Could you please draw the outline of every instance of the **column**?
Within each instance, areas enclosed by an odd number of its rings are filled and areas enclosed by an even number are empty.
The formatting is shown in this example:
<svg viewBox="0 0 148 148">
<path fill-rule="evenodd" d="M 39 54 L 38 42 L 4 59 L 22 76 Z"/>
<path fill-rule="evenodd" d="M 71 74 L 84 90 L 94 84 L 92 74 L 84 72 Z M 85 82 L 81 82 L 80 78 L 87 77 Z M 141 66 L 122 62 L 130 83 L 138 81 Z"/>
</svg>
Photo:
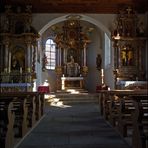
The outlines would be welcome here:
<svg viewBox="0 0 148 148">
<path fill-rule="evenodd" d="M 26 71 L 29 72 L 31 71 L 30 66 L 31 61 L 30 56 L 31 58 L 30 54 L 31 48 L 31 42 L 28 41 L 27 43 L 27 47 L 26 58 Z"/>
<path fill-rule="evenodd" d="M 11 70 L 11 51 L 9 51 L 9 60 L 8 71 L 10 74 Z"/>
<path fill-rule="evenodd" d="M 59 66 L 59 49 L 60 48 L 56 47 L 56 66 Z"/>
<path fill-rule="evenodd" d="M 66 54 L 66 49 L 64 47 L 63 54 L 63 60 L 64 64 L 67 63 L 66 58 L 67 57 Z"/>
<path fill-rule="evenodd" d="M 5 52 L 4 63 L 5 67 L 4 65 L 4 71 L 7 72 L 8 72 L 8 62 L 9 58 L 8 60 L 9 56 L 9 43 L 7 42 L 5 42 Z"/>
<path fill-rule="evenodd" d="M 61 48 L 59 48 L 59 66 L 61 66 Z"/>
<path fill-rule="evenodd" d="M 84 66 L 86 66 L 86 42 L 84 45 L 84 49 L 83 53 L 84 57 L 83 56 L 84 60 L 83 58 L 84 62 Z"/>
<path fill-rule="evenodd" d="M 33 47 L 32 56 L 33 54 L 32 59 L 32 71 L 35 72 L 35 68 L 36 58 L 36 50 L 37 48 L 35 44 Z"/>
<path fill-rule="evenodd" d="M 0 64 L 1 70 L 0 68 L 1 72 L 4 67 L 4 58 L 3 60 L 4 56 L 3 58 L 4 53 L 3 44 L 0 44 Z"/>
</svg>

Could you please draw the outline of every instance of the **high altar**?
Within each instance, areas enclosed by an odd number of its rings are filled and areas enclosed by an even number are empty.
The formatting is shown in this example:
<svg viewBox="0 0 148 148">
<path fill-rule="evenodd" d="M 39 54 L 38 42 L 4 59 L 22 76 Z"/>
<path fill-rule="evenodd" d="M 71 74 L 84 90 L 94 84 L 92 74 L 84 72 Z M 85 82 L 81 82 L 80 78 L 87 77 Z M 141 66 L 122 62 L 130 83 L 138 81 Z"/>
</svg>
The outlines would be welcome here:
<svg viewBox="0 0 148 148">
<path fill-rule="evenodd" d="M 55 42 L 57 45 L 57 60 L 56 64 L 57 84 L 57 90 L 63 90 L 69 88 L 84 88 L 84 80 L 87 74 L 88 70 L 86 59 L 86 52 L 87 46 L 90 42 L 86 33 L 83 32 L 83 29 L 81 25 L 80 24 L 80 20 L 79 16 L 69 16 L 67 20 L 64 23 L 62 32 L 58 33 L 55 38 Z"/>
</svg>

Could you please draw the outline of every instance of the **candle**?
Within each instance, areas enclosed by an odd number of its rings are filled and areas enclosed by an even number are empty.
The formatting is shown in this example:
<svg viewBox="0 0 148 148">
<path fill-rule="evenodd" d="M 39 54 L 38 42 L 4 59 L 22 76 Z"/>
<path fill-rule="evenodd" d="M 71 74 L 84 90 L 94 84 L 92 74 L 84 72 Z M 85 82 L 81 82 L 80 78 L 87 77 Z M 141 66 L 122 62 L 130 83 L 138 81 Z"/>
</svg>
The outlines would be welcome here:
<svg viewBox="0 0 148 148">
<path fill-rule="evenodd" d="M 101 76 L 104 76 L 104 69 L 101 69 Z"/>
<path fill-rule="evenodd" d="M 22 75 L 22 67 L 20 67 L 20 72 Z"/>
</svg>

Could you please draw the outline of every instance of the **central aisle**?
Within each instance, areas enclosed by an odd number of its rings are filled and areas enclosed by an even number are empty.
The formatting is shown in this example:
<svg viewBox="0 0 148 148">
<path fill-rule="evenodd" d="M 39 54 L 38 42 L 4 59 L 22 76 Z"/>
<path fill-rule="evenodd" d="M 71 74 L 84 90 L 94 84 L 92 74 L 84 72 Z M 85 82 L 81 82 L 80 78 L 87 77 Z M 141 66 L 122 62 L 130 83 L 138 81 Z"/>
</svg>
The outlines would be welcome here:
<svg viewBox="0 0 148 148">
<path fill-rule="evenodd" d="M 40 122 L 20 144 L 17 148 L 129 148 L 129 147 L 118 134 L 100 115 L 97 95 L 87 94 L 82 95 L 74 94 L 70 96 L 66 94 L 64 95 L 59 95 L 54 98 L 50 99 L 50 103 L 52 99 L 52 106 L 50 106 L 46 99 L 45 111 L 45 115 Z M 68 102 L 67 105 L 63 104 L 67 102 L 68 98 L 75 101 Z"/>
</svg>

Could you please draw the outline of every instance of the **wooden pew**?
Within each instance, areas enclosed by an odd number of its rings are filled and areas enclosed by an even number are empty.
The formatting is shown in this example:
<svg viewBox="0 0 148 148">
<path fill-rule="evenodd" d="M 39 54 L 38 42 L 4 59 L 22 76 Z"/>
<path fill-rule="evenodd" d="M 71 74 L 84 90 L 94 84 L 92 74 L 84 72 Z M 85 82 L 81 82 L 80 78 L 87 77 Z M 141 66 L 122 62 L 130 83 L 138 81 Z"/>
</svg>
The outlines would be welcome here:
<svg viewBox="0 0 148 148">
<path fill-rule="evenodd" d="M 20 137 L 20 138 L 24 136 L 28 130 L 28 128 L 30 128 L 34 125 L 36 121 L 40 119 L 43 114 L 44 102 L 44 93 L 34 92 L 4 92 L 0 94 L 0 102 L 4 103 L 8 102 L 7 100 L 9 100 L 9 102 L 8 104 L 12 104 L 12 108 L 8 107 L 5 109 L 6 114 L 8 112 L 10 112 L 7 117 L 6 115 L 5 117 L 4 112 L 1 111 L 0 113 L 4 115 L 0 117 L 4 118 L 2 119 L 8 123 L 4 125 L 8 126 L 12 126 L 11 127 L 11 133 L 15 133 L 15 137 Z M 5 135 L 0 140 L 2 146 L 4 147 L 8 146 L 6 144 L 6 141 L 9 141 L 6 135 L 10 132 L 6 130 L 5 134 L 2 130 L 2 133 L 0 133 Z M 12 118 L 12 112 L 15 114 L 14 118 L 14 122 L 8 122 L 7 118 Z M 0 108 L 2 111 L 2 105 L 0 105 L 1 108 Z M 11 143 L 9 142 L 7 142 L 7 143 Z M 12 137 L 14 138 L 13 135 Z M 12 143 L 11 146 L 12 148 Z M 5 130 L 5 127 L 4 128 Z"/>
<path fill-rule="evenodd" d="M 134 102 L 135 110 L 133 113 L 132 119 L 133 123 L 133 131 L 132 142 L 133 148 L 146 148 L 148 145 L 148 143 L 147 144 L 146 141 L 148 142 L 148 131 L 147 132 L 148 128 L 148 94 L 146 95 L 133 95 L 129 96 L 133 99 Z M 145 131 L 146 128 L 146 133 Z"/>
<path fill-rule="evenodd" d="M 111 94 L 112 94 L 116 93 L 114 94 L 118 97 L 117 101 L 119 103 L 114 102 L 114 106 L 116 106 L 116 111 L 113 112 L 116 112 L 116 119 L 114 113 L 113 115 L 111 110 L 110 113 L 111 113 L 110 118 L 112 119 L 110 119 L 112 122 L 114 118 L 116 120 L 113 122 L 117 122 L 118 129 L 123 137 L 126 137 L 127 136 L 127 132 L 128 128 L 127 130 L 128 127 L 133 128 L 132 126 L 133 126 L 132 114 L 135 110 L 135 105 L 133 103 L 133 98 L 129 97 L 132 95 L 134 95 L 139 96 L 139 97 L 147 94 L 147 90 L 120 90 L 122 91 L 111 92 Z M 143 109 L 145 107 L 144 103 L 143 105 Z M 112 110 L 114 109 L 113 107 Z M 111 124 L 114 125 L 116 124 Z M 113 101 L 112 99 L 111 101 Z M 148 105 L 147 103 L 146 105 Z M 144 117 L 143 119 L 145 119 Z"/>
<path fill-rule="evenodd" d="M 109 117 L 109 108 L 110 100 L 108 99 L 109 97 L 108 91 L 109 92 L 108 90 L 100 90 L 96 92 L 100 93 L 99 94 L 99 98 L 100 112 L 102 116 L 103 114 L 103 116 L 107 121 Z"/>
<path fill-rule="evenodd" d="M 12 112 L 13 104 L 11 101 L 14 99 L 11 97 L 7 97 L 9 98 L 1 98 L 0 101 L 0 144 L 1 148 L 12 148 L 12 147 L 14 140 L 13 131 L 14 117 L 14 113 Z"/>
<path fill-rule="evenodd" d="M 23 96 L 16 97 L 16 95 L 13 100 L 13 110 L 15 114 L 15 119 L 13 129 L 14 127 L 14 134 L 15 138 L 20 138 L 24 136 L 27 132 L 28 131 L 27 126 L 27 116 L 28 108 L 26 108 L 27 97 Z"/>
<path fill-rule="evenodd" d="M 102 101 L 104 101 L 105 102 L 103 106 L 101 104 L 101 107 L 104 113 L 105 113 L 105 118 L 107 115 L 107 118 L 112 125 L 118 127 L 118 129 L 123 137 L 127 136 L 128 127 L 129 127 L 134 131 L 132 135 L 133 143 L 133 148 L 146 148 L 146 136 L 141 135 L 139 135 L 145 131 L 140 129 L 145 129 L 145 126 L 146 124 L 148 129 L 148 122 L 145 123 L 145 121 L 148 121 L 147 118 L 148 120 L 147 116 L 144 116 L 144 113 L 148 113 L 148 101 L 145 100 L 148 99 L 148 90 L 112 90 L 110 91 L 102 91 L 102 94 L 105 94 L 103 95 L 99 95 L 102 96 Z M 140 110 L 139 108 L 140 104 L 136 106 L 135 104 L 140 102 L 141 106 Z M 141 114 L 143 116 L 141 116 L 142 118 L 139 124 L 140 116 Z M 135 112 L 135 117 L 133 117 L 133 113 Z M 108 97 L 103 97 L 106 95 Z M 107 110 L 105 109 L 108 108 Z M 138 116 L 139 114 L 139 117 L 136 116 Z M 136 137 L 135 135 L 136 133 Z"/>
</svg>

